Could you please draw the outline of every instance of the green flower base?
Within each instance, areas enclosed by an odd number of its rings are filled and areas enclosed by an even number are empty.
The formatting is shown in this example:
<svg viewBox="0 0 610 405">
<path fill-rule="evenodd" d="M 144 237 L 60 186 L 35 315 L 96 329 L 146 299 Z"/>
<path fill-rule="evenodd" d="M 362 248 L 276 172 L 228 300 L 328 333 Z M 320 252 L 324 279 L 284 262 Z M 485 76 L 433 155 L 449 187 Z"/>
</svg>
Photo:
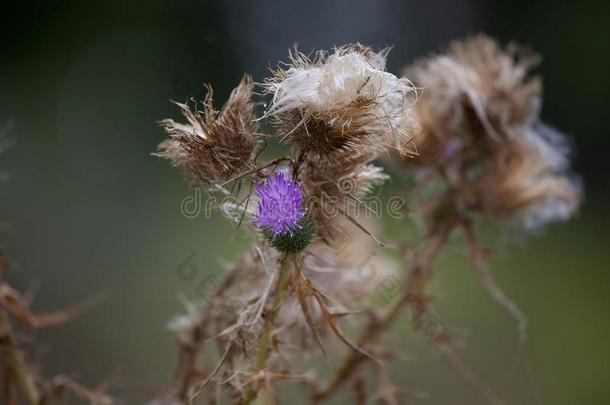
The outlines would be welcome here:
<svg viewBox="0 0 610 405">
<path fill-rule="evenodd" d="M 285 253 L 298 253 L 305 249 L 310 243 L 312 239 L 312 225 L 308 218 L 302 217 L 299 222 L 299 227 L 293 229 L 292 233 L 283 233 L 273 236 L 270 231 L 265 230 L 263 233 L 268 242 L 278 250 Z"/>
</svg>

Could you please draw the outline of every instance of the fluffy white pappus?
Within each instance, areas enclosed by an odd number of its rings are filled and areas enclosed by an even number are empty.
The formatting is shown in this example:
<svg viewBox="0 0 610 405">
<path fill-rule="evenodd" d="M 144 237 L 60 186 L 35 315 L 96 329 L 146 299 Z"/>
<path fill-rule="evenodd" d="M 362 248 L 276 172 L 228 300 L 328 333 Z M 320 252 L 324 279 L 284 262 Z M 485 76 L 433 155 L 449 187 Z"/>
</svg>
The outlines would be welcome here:
<svg viewBox="0 0 610 405">
<path fill-rule="evenodd" d="M 383 168 L 376 166 L 372 164 L 368 164 L 363 167 L 356 175 L 356 180 L 359 186 L 357 195 L 362 196 L 368 194 L 372 189 L 383 184 L 390 176 L 384 172 Z"/>
<path fill-rule="evenodd" d="M 250 219 L 254 217 L 256 212 L 256 208 L 258 205 L 258 200 L 254 197 L 248 198 L 242 202 L 238 201 L 235 197 L 227 196 L 220 204 L 220 213 L 226 218 L 238 224 L 242 223 L 244 216 Z"/>
<path fill-rule="evenodd" d="M 569 140 L 564 134 L 545 123 L 539 121 L 532 126 L 531 130 L 526 133 L 525 137 L 530 144 L 534 147 L 552 169 L 558 171 L 565 171 L 570 169 L 570 158 L 572 150 Z"/>
<path fill-rule="evenodd" d="M 294 110 L 301 110 L 305 113 L 320 113 L 347 107 L 357 99 L 368 99 L 376 102 L 370 112 L 377 118 L 397 127 L 402 117 L 407 113 L 416 94 L 414 86 L 405 78 L 400 78 L 383 70 L 387 50 L 378 53 L 370 52 L 366 55 L 356 51 L 348 52 L 337 50 L 331 56 L 320 54 L 313 63 L 302 54 L 292 55 L 293 64 L 286 70 L 282 70 L 266 83 L 266 91 L 274 96 L 267 115 L 275 115 Z"/>
<path fill-rule="evenodd" d="M 187 314 L 177 315 L 170 319 L 166 325 L 169 330 L 175 333 L 180 343 L 185 344 L 192 344 L 192 332 L 200 322 L 200 316 L 196 313 L 190 310 Z M 198 308 L 203 306 L 203 302 L 199 302 L 195 303 L 188 303 L 194 308 Z"/>
<path fill-rule="evenodd" d="M 582 193 L 582 182 L 580 178 L 570 172 L 570 158 L 571 150 L 568 140 L 565 135 L 553 128 L 539 121 L 526 133 L 524 138 L 530 145 L 539 165 L 544 168 L 535 178 L 531 179 L 532 187 L 552 181 L 556 184 L 562 184 L 562 187 L 554 187 L 555 192 L 549 192 L 547 198 L 525 210 L 521 218 L 522 227 L 530 231 L 535 231 L 552 222 L 564 222 L 570 219 L 580 204 Z"/>
<path fill-rule="evenodd" d="M 496 140 L 518 133 L 538 119 L 541 103 L 541 84 L 539 78 L 529 73 L 538 63 L 538 56 L 512 45 L 502 47 L 494 40 L 484 35 L 478 35 L 468 39 L 451 43 L 446 53 L 417 61 L 405 71 L 423 91 L 422 102 L 417 105 L 417 113 L 427 118 L 427 124 L 436 136 L 447 136 L 470 128 L 470 113 L 474 112 L 487 135 Z"/>
<path fill-rule="evenodd" d="M 565 222 L 572 218 L 580 200 L 563 199 L 554 196 L 550 196 L 544 202 L 536 205 L 527 210 L 522 217 L 521 224 L 525 230 L 533 232 L 539 231 L 548 224 L 555 222 Z M 575 177 L 570 180 L 570 185 L 574 194 L 581 195 L 582 185 L 579 177 Z"/>
</svg>

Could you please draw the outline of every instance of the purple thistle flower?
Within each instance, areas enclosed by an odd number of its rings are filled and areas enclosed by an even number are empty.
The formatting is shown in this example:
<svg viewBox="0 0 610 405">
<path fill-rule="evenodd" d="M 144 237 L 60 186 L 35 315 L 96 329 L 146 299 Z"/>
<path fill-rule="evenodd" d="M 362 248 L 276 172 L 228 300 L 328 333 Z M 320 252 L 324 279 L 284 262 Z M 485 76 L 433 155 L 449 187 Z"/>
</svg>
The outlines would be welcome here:
<svg viewBox="0 0 610 405">
<path fill-rule="evenodd" d="M 258 211 L 253 220 L 255 226 L 270 233 L 273 238 L 281 234 L 292 234 L 293 230 L 299 227 L 299 221 L 304 217 L 305 213 L 301 206 L 303 197 L 300 186 L 291 180 L 286 178 L 282 172 L 279 171 L 269 176 L 264 181 L 256 184 L 256 194 L 258 198 Z"/>
</svg>

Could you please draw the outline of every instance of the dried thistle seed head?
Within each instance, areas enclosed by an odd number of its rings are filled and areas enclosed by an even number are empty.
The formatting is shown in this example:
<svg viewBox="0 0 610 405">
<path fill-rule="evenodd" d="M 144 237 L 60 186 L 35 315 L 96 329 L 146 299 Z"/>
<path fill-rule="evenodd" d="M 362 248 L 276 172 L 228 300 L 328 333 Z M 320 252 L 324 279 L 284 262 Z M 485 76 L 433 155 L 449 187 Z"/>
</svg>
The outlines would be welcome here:
<svg viewBox="0 0 610 405">
<path fill-rule="evenodd" d="M 527 229 L 538 228 L 550 222 L 569 219 L 578 207 L 581 200 L 581 189 L 579 179 L 570 174 L 567 154 L 569 150 L 562 135 L 542 124 L 536 126 L 521 137 L 512 140 L 493 153 L 494 157 L 488 160 L 481 169 L 478 179 L 473 183 L 473 195 L 478 199 L 479 210 L 493 216 L 518 220 Z"/>
<path fill-rule="evenodd" d="M 161 124 L 170 138 L 159 144 L 159 150 L 155 155 L 169 160 L 175 166 L 180 168 L 190 183 L 194 186 L 207 187 L 214 183 L 231 177 L 249 164 L 256 144 L 255 135 L 259 129 L 250 99 L 253 86 L 250 76 L 245 75 L 219 113 L 215 111 L 212 102 L 212 89 L 208 87 L 208 92 L 202 104 L 203 110 L 199 110 L 196 102 L 193 108 L 186 104 L 177 103 L 188 123 L 182 124 L 169 119 L 161 120 Z"/>
<path fill-rule="evenodd" d="M 459 192 L 457 204 L 491 216 L 519 221 L 529 229 L 553 220 L 569 218 L 578 206 L 580 199 L 580 187 L 569 172 L 568 148 L 562 135 L 553 132 L 539 122 L 538 118 L 541 101 L 541 86 L 539 78 L 529 76 L 530 70 L 538 61 L 537 57 L 521 53 L 514 47 L 501 48 L 490 38 L 481 35 L 467 40 L 451 44 L 447 53 L 423 60 L 407 70 L 417 85 L 423 88 L 422 96 L 415 108 L 415 115 L 420 127 L 414 134 L 420 156 L 408 161 L 425 167 L 434 166 L 441 167 L 447 181 Z"/>
<path fill-rule="evenodd" d="M 375 52 L 370 48 L 357 44 L 335 49 L 331 56 L 319 51 L 312 60 L 295 50 L 290 56 L 291 61 L 286 68 L 278 68 L 272 77 L 264 83 L 265 92 L 274 96 L 267 114 L 273 117 L 281 137 L 289 137 L 304 151 L 324 155 L 336 150 L 357 148 L 362 145 L 371 150 L 380 151 L 389 146 L 399 147 L 401 138 L 407 135 L 401 131 L 400 122 L 409 112 L 414 90 L 408 80 L 400 79 L 384 70 L 387 51 Z"/>
<path fill-rule="evenodd" d="M 420 127 L 414 134 L 416 144 L 424 161 L 442 157 L 447 139 L 456 136 L 487 137 L 497 140 L 517 134 L 537 120 L 540 106 L 541 83 L 538 77 L 530 77 L 530 70 L 538 64 L 538 57 L 520 50 L 514 46 L 509 46 L 503 49 L 492 39 L 482 34 L 469 39 L 452 43 L 446 53 L 424 59 L 407 68 L 405 71 L 418 87 L 422 89 L 422 94 L 415 107 L 415 115 Z"/>
</svg>

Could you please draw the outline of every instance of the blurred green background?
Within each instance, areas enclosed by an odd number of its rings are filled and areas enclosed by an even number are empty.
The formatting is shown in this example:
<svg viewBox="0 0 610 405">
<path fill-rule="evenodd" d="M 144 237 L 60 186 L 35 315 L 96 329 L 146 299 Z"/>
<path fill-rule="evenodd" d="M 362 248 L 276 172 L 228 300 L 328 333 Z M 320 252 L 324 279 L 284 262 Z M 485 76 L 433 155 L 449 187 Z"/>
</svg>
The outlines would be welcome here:
<svg viewBox="0 0 610 405">
<path fill-rule="evenodd" d="M 178 294 L 195 297 L 199 282 L 239 255 L 248 242 L 219 217 L 189 219 L 180 214 L 180 203 L 190 192 L 179 174 L 165 162 L 149 155 L 164 136 L 155 121 L 179 115 L 170 101 L 203 96 L 203 83 L 213 83 L 217 101 L 223 102 L 244 71 L 261 80 L 269 66 L 286 59 L 288 48 L 295 42 L 305 51 L 358 41 L 377 47 L 394 45 L 387 65 L 395 73 L 414 58 L 441 49 L 449 40 L 484 31 L 504 41 L 515 40 L 542 53 L 545 91 L 543 119 L 574 137 L 576 170 L 583 176 L 587 200 L 577 220 L 554 226 L 539 235 L 499 244 L 492 263 L 498 281 L 529 317 L 529 337 L 525 347 L 519 346 L 515 323 L 485 293 L 471 272 L 459 247 L 449 251 L 436 268 L 434 313 L 446 325 L 456 328 L 459 354 L 511 404 L 610 404 L 610 266 L 608 196 L 608 100 L 610 96 L 610 2 L 550 2 L 414 1 L 303 1 L 299 2 L 247 1 L 120 1 L 88 2 L 76 1 L 18 2 L 3 5 L 0 60 L 0 124 L 8 124 L 15 146 L 0 158 L 0 169 L 11 176 L 0 184 L 1 241 L 14 263 L 8 278 L 23 289 L 38 286 L 33 307 L 46 310 L 65 307 L 103 290 L 108 300 L 71 324 L 38 333 L 39 354 L 45 374 L 67 373 L 92 386 L 115 374 L 120 377 L 113 392 L 125 403 L 144 403 L 171 375 L 176 359 L 173 335 L 165 329 L 166 321 L 180 310 Z M 411 404 L 481 404 L 480 398 L 458 379 L 420 335 L 403 325 L 389 339 L 410 354 L 394 364 L 394 382 L 427 396 Z M 199 273 L 189 282 L 178 277 L 178 267 L 192 255 Z"/>
</svg>

